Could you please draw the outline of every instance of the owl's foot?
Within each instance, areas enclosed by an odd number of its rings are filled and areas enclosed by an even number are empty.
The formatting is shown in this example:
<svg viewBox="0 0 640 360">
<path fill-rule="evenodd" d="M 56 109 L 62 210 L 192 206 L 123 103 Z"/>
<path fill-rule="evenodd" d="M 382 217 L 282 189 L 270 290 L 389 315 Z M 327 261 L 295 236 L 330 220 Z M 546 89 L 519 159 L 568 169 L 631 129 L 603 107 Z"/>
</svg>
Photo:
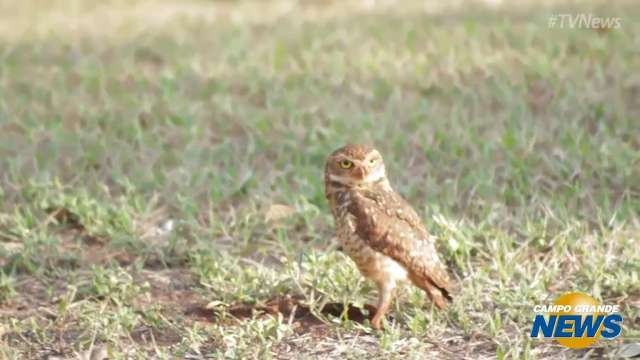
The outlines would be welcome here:
<svg viewBox="0 0 640 360">
<path fill-rule="evenodd" d="M 380 284 L 379 289 L 379 299 L 376 313 L 371 321 L 371 325 L 373 328 L 378 330 L 382 328 L 382 322 L 391 305 L 393 299 L 393 295 L 395 288 L 395 283 L 388 283 L 384 284 Z"/>
<path fill-rule="evenodd" d="M 373 318 L 371 322 L 371 324 L 372 328 L 378 330 L 382 329 L 382 319 L 384 318 L 384 314 L 380 314 L 380 312 L 378 312 Z"/>
</svg>

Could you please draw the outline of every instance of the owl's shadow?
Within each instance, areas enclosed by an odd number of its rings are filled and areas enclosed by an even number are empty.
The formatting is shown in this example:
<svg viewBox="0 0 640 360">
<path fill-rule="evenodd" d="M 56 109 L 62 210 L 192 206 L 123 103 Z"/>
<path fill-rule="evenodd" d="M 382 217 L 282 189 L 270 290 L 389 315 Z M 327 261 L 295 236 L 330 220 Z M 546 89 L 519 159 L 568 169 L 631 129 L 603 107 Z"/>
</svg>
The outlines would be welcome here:
<svg viewBox="0 0 640 360">
<path fill-rule="evenodd" d="M 289 319 L 294 322 L 300 322 L 306 324 L 318 324 L 323 322 L 319 315 L 327 317 L 343 317 L 354 322 L 363 323 L 367 320 L 371 320 L 376 310 L 375 306 L 367 304 L 363 307 L 359 307 L 352 304 L 346 304 L 334 302 L 327 303 L 314 313 L 309 306 L 304 303 L 301 299 L 287 295 L 274 298 L 263 304 L 239 304 L 228 307 L 224 313 L 229 314 L 235 318 L 242 319 L 257 317 L 268 315 L 276 315 L 281 314 L 286 321 Z M 215 312 L 214 310 L 213 315 L 217 318 L 224 316 L 222 312 Z M 211 310 L 205 310 L 201 308 L 193 310 L 200 312 L 204 310 L 211 314 Z"/>
</svg>

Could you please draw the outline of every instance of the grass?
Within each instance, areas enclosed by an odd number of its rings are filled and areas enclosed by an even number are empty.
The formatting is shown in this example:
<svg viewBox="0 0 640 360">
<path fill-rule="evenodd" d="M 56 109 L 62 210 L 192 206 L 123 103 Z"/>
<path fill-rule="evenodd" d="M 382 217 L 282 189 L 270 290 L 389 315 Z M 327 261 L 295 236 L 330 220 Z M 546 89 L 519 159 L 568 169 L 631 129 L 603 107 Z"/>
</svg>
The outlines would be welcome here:
<svg viewBox="0 0 640 360">
<path fill-rule="evenodd" d="M 86 357 L 145 358 L 547 358 L 617 357 L 621 344 L 640 341 L 640 93 L 639 7 L 631 2 L 583 2 L 575 5 L 521 3 L 492 8 L 478 3 L 448 6 L 419 2 L 204 2 L 40 1 L 0 2 L 0 351 L 0 358 Z M 376 333 L 366 326 L 364 305 L 376 299 L 374 289 L 337 248 L 321 181 L 324 158 L 344 142 L 371 142 L 383 153 L 393 185 L 413 204 L 434 234 L 459 286 L 455 301 L 447 312 L 435 312 L 417 289 L 403 289 L 385 330 Z M 622 338 L 582 350 L 565 349 L 549 341 L 528 339 L 534 304 L 547 303 L 565 291 L 583 291 L 603 302 L 621 304 L 625 318 Z M 548 28 L 550 14 L 579 13 L 621 17 L 621 28 L 609 31 Z"/>
</svg>

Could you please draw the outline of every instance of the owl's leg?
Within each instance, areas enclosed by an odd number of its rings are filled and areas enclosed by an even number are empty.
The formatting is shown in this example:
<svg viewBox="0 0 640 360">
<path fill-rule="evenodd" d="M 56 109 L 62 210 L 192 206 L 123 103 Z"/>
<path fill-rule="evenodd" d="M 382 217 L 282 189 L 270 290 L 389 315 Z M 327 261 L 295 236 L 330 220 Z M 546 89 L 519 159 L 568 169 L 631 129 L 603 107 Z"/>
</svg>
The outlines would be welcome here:
<svg viewBox="0 0 640 360">
<path fill-rule="evenodd" d="M 379 298 L 376 312 L 371 322 L 372 327 L 375 329 L 381 329 L 381 325 L 382 320 L 389 309 L 391 305 L 393 299 L 394 291 L 396 287 L 396 283 L 392 281 L 388 282 L 378 284 Z"/>
</svg>

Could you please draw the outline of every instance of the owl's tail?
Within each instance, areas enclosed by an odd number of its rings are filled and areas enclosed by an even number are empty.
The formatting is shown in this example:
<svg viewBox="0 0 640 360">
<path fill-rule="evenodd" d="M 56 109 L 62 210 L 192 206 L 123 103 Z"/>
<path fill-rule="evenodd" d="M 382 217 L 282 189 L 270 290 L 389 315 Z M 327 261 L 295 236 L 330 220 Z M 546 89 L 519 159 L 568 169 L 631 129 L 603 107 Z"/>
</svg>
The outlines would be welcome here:
<svg viewBox="0 0 640 360">
<path fill-rule="evenodd" d="M 434 304 L 440 309 L 445 309 L 452 300 L 451 295 L 447 289 L 443 287 L 440 287 L 435 284 L 428 278 L 423 277 L 416 274 L 409 274 L 409 278 L 414 285 L 424 290 L 427 295 Z"/>
</svg>

